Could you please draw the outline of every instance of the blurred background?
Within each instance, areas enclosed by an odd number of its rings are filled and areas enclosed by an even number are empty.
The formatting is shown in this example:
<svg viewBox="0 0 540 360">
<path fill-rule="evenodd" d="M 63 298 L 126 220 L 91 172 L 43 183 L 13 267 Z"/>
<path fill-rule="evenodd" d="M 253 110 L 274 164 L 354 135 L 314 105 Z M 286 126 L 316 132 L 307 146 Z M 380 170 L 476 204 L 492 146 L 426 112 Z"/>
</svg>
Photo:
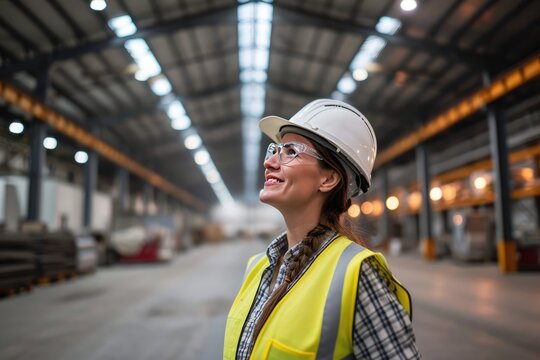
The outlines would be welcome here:
<svg viewBox="0 0 540 360">
<path fill-rule="evenodd" d="M 361 234 L 370 248 L 384 252 L 392 269 L 413 295 L 413 323 L 420 350 L 426 359 L 538 359 L 540 347 L 540 1 L 528 0 L 260 0 L 0 0 L 0 359 L 220 359 L 226 315 L 240 284 L 248 257 L 263 250 L 285 228 L 279 212 L 257 201 L 263 182 L 263 156 L 269 142 L 258 130 L 258 119 L 269 114 L 290 117 L 305 104 L 317 98 L 334 98 L 353 104 L 371 121 L 379 143 L 371 191 L 356 198 L 342 220 Z"/>
</svg>

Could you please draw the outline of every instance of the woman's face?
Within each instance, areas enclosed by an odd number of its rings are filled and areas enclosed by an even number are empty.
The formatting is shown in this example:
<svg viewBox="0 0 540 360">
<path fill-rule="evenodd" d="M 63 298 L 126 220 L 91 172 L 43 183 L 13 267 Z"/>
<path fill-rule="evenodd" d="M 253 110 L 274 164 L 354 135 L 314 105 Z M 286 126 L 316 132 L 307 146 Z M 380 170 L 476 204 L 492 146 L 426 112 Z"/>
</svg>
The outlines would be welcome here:
<svg viewBox="0 0 540 360">
<path fill-rule="evenodd" d="M 318 164 L 318 160 L 314 157 L 305 153 L 301 153 L 288 164 L 280 164 L 277 153 L 264 162 L 265 172 L 265 180 L 264 187 L 259 196 L 261 201 L 275 207 L 280 210 L 299 208 L 313 204 L 314 199 L 321 196 L 319 189 L 327 170 L 323 170 Z M 303 136 L 291 133 L 286 133 L 282 139 L 282 143 L 293 142 L 303 143 L 312 149 L 314 147 L 312 142 Z"/>
</svg>

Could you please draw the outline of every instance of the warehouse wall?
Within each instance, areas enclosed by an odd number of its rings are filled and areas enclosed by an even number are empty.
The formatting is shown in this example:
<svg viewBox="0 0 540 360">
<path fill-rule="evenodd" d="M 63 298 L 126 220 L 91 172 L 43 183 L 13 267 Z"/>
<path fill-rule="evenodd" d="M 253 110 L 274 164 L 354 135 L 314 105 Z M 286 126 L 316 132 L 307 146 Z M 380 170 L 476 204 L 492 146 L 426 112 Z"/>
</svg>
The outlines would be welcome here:
<svg viewBox="0 0 540 360">
<path fill-rule="evenodd" d="M 58 230 L 62 225 L 64 220 L 68 229 L 78 232 L 83 229 L 82 219 L 83 215 L 83 190 L 81 186 L 67 183 L 56 179 L 46 178 L 43 183 L 40 220 L 47 224 L 49 230 Z M 5 192 L 6 184 L 13 184 L 17 190 L 17 194 L 19 205 L 21 219 L 26 218 L 28 195 L 28 181 L 26 177 L 22 176 L 2 176 L 0 179 L 0 221 L 5 221 Z M 91 226 L 92 230 L 105 230 L 109 228 L 112 219 L 113 201 L 111 196 L 107 193 L 96 191 L 93 195 L 92 223 Z"/>
</svg>

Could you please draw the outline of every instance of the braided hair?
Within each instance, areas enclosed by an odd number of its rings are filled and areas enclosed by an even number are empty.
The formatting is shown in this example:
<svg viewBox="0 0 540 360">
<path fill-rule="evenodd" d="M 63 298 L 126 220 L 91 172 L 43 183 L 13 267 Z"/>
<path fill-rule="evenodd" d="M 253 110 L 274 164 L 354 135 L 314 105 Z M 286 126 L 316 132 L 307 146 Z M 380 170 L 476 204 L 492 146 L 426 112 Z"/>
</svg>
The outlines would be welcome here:
<svg viewBox="0 0 540 360">
<path fill-rule="evenodd" d="M 285 294 L 288 289 L 288 285 L 298 276 L 311 257 L 321 246 L 330 230 L 327 226 L 320 224 L 306 234 L 308 235 L 299 243 L 299 251 L 297 255 L 292 258 L 286 270 L 285 280 L 276 288 L 267 301 L 255 326 L 253 337 L 253 341 L 256 338 L 266 321 L 277 304 Z M 278 266 L 274 270 L 275 272 L 279 271 Z"/>
</svg>

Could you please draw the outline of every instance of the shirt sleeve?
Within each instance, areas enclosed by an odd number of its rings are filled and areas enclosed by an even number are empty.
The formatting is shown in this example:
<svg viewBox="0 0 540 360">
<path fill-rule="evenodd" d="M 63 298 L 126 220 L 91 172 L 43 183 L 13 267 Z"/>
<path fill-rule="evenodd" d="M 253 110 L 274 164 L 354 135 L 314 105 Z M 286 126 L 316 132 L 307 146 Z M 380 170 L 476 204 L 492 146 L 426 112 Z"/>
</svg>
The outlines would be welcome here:
<svg viewBox="0 0 540 360">
<path fill-rule="evenodd" d="M 389 289 L 384 280 L 368 259 L 363 262 L 360 273 L 353 331 L 353 351 L 356 359 L 420 359 L 421 355 L 418 350 L 410 319 L 407 313 L 397 299 L 394 293 Z"/>
</svg>

